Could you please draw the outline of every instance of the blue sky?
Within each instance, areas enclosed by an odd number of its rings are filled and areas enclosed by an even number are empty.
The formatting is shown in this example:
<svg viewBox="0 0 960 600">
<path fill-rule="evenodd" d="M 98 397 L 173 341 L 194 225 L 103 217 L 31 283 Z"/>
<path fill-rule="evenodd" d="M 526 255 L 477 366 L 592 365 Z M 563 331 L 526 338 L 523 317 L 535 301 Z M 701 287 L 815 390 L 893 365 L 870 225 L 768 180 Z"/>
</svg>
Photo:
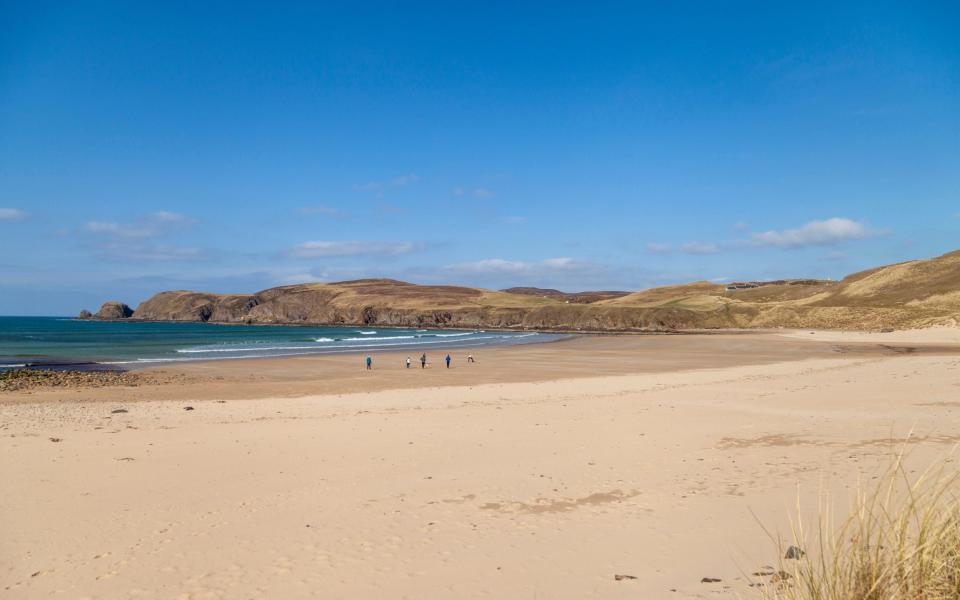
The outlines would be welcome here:
<svg viewBox="0 0 960 600">
<path fill-rule="evenodd" d="M 567 289 L 635 289 L 684 281 L 839 276 L 868 267 L 960 249 L 960 4 L 944 3 L 523 3 L 420 4 L 78 3 L 0 2 L 0 314 L 71 314 L 113 298 L 134 304 L 158 290 L 184 288 L 243 293 L 281 284 L 383 276 L 424 283 L 454 283 L 492 287 L 535 285 Z"/>
</svg>

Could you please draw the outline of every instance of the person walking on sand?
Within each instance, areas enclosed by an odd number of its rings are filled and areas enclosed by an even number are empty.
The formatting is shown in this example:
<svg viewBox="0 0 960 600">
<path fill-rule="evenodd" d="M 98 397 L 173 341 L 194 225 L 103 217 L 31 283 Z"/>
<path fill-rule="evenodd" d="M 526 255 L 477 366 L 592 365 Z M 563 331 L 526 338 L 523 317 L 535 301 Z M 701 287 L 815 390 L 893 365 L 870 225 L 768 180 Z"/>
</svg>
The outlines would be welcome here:
<svg viewBox="0 0 960 600">
<path fill-rule="evenodd" d="M 408 370 L 411 366 L 411 358 L 408 356 L 405 361 L 406 367 Z"/>
<path fill-rule="evenodd" d="M 445 358 L 446 366 L 447 370 L 448 369 L 450 368 L 451 361 L 451 357 L 448 353 Z"/>
<path fill-rule="evenodd" d="M 425 353 L 423 353 L 420 358 L 421 366 L 422 369 L 426 369 L 425 368 L 427 362 L 427 358 Z"/>
<path fill-rule="evenodd" d="M 467 362 L 469 363 L 473 363 L 475 362 L 474 358 L 472 354 L 469 354 L 467 357 Z"/>
<path fill-rule="evenodd" d="M 366 357 L 366 369 L 368 370 L 372 370 L 372 358 L 369 354 Z"/>
</svg>

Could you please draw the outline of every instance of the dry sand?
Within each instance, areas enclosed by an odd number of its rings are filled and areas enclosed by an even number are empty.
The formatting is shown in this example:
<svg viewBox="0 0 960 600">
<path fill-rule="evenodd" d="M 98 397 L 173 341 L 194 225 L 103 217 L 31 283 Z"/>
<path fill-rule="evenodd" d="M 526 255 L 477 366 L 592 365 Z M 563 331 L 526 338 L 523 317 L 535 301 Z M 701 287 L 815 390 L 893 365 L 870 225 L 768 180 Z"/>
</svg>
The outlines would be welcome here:
<svg viewBox="0 0 960 600">
<path fill-rule="evenodd" d="M 910 446 L 913 469 L 949 454 L 960 439 L 960 347 L 918 334 L 908 346 L 838 337 L 814 342 L 808 336 L 747 335 L 603 337 L 532 346 L 475 351 L 477 364 L 406 372 L 396 355 L 376 356 L 376 371 L 364 373 L 358 357 L 205 363 L 167 371 L 183 383 L 129 388 L 45 391 L 0 395 L 0 598 L 722 598 L 753 594 L 751 573 L 779 559 L 760 524 L 786 535 L 799 498 L 804 513 L 812 516 L 822 491 L 841 509 L 861 474 L 869 482 L 899 445 Z"/>
</svg>

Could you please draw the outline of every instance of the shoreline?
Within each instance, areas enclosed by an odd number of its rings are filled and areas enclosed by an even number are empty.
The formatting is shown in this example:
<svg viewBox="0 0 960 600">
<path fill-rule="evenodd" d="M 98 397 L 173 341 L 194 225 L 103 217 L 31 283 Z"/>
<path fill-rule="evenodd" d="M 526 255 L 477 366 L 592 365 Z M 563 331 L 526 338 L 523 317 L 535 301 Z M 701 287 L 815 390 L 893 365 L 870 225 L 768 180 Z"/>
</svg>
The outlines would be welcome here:
<svg viewBox="0 0 960 600">
<path fill-rule="evenodd" d="M 883 342 L 910 343 L 928 347 L 935 345 L 949 351 L 950 344 L 960 344 L 960 328 L 932 327 L 926 329 L 883 331 L 828 330 L 814 329 L 701 329 L 650 331 L 598 331 L 524 330 L 525 333 L 567 336 L 540 341 L 517 343 L 508 342 L 468 345 L 452 345 L 444 347 L 444 351 L 459 351 L 469 348 L 498 348 L 528 345 L 551 344 L 581 337 L 688 336 L 778 336 L 816 342 L 844 341 L 854 343 L 879 344 Z M 11 357 L 17 364 L 0 366 L 0 373 L 19 369 L 86 372 L 107 371 L 141 371 L 145 369 L 174 368 L 179 365 L 241 361 L 255 362 L 313 357 L 354 356 L 362 354 L 386 354 L 430 351 L 430 347 L 412 345 L 408 348 L 388 349 L 392 345 L 401 346 L 405 344 L 388 344 L 378 348 L 355 348 L 345 347 L 341 350 L 311 351 L 306 346 L 303 352 L 258 356 L 234 356 L 194 358 L 173 357 L 120 360 L 60 359 L 53 357 L 32 360 L 18 357 Z M 445 331 L 522 333 L 520 331 L 501 328 L 485 330 L 452 327 L 448 328 L 421 328 L 427 331 Z M 200 324 L 190 321 L 156 321 L 121 319 L 96 319 L 97 322 L 164 323 L 183 323 Z M 327 325 L 277 324 L 283 327 L 332 327 Z M 212 325 L 245 326 L 244 323 L 204 323 Z M 410 329 L 409 327 L 377 326 L 381 329 Z M 257 325 L 272 326 L 276 324 L 262 323 Z M 80 321 L 88 321 L 92 319 L 74 319 Z M 806 338 L 814 334 L 817 338 Z"/>
<path fill-rule="evenodd" d="M 252 399 L 276 396 L 287 397 L 499 383 L 547 382 L 562 379 L 581 379 L 611 375 L 663 374 L 709 368 L 786 363 L 812 359 L 836 359 L 880 358 L 904 355 L 952 355 L 960 352 L 960 346 L 922 339 L 907 342 L 818 340 L 806 333 L 779 335 L 768 332 L 691 336 L 583 335 L 532 343 L 475 347 L 453 346 L 426 352 L 430 365 L 422 370 L 416 360 L 409 370 L 403 365 L 406 356 L 416 359 L 425 349 L 398 349 L 272 357 L 185 360 L 171 363 L 150 363 L 119 371 L 134 375 L 122 385 L 107 385 L 91 371 L 90 385 L 34 386 L 14 392 L 0 392 L 0 403 L 37 402 L 121 402 L 173 399 Z M 367 372 L 360 357 L 369 354 L 374 358 L 373 369 Z M 449 352 L 453 357 L 452 369 L 444 368 L 439 359 Z M 473 354 L 477 363 L 466 363 L 466 354 Z"/>
<path fill-rule="evenodd" d="M 0 466 L 8 484 L 0 492 L 0 598 L 41 597 L 59 590 L 69 596 L 124 597 L 159 589 L 166 596 L 307 598 L 320 589 L 326 596 L 368 599 L 388 597 L 753 598 L 767 571 L 783 556 L 763 528 L 787 540 L 798 505 L 804 520 L 813 521 L 825 498 L 841 519 L 859 480 L 870 480 L 900 447 L 910 447 L 909 468 L 920 471 L 960 441 L 955 428 L 960 345 L 918 344 L 914 352 L 898 352 L 879 342 L 734 335 L 592 337 L 484 350 L 476 365 L 406 371 L 395 355 L 381 357 L 377 371 L 365 372 L 357 359 L 288 359 L 242 363 L 194 365 L 189 369 L 146 369 L 184 379 L 147 385 L 0 395 Z"/>
</svg>

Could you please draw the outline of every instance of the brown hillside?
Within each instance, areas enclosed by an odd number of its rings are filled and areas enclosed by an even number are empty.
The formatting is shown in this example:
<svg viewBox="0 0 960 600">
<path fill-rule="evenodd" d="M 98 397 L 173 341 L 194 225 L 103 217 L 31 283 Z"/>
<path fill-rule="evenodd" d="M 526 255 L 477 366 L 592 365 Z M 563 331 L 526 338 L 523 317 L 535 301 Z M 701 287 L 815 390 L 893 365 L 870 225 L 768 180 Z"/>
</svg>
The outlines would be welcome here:
<svg viewBox="0 0 960 600">
<path fill-rule="evenodd" d="M 516 328 L 617 331 L 746 327 L 792 327 L 865 329 L 913 327 L 960 323 L 960 251 L 932 259 L 912 261 L 856 273 L 839 282 L 812 280 L 789 280 L 740 284 L 736 289 L 707 282 L 661 287 L 628 294 L 616 292 L 588 292 L 573 294 L 535 288 L 514 288 L 503 291 L 444 285 L 417 285 L 389 279 L 370 279 L 324 284 L 306 284 L 278 287 L 247 295 L 223 295 L 186 291 L 161 292 L 139 305 L 132 319 L 256 323 L 405 326 L 412 327 Z"/>
</svg>

